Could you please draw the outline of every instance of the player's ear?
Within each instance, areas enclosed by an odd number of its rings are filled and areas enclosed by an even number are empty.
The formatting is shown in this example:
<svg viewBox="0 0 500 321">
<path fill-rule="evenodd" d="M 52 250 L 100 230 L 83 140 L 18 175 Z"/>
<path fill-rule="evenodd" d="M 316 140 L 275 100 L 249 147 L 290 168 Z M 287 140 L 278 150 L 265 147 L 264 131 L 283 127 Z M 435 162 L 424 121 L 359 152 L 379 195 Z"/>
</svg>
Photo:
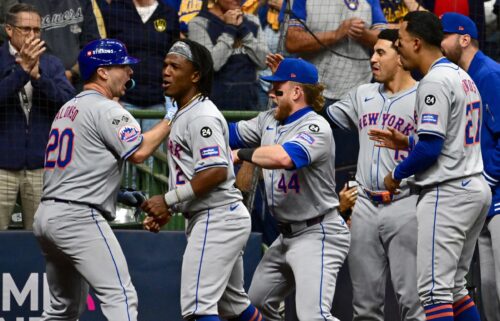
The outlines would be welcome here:
<svg viewBox="0 0 500 321">
<path fill-rule="evenodd" d="M 460 35 L 459 38 L 459 43 L 462 48 L 464 48 L 468 47 L 471 43 L 471 39 L 470 35 L 466 34 L 464 35 Z"/>
<path fill-rule="evenodd" d="M 100 78 L 104 79 L 102 80 L 107 80 L 108 78 L 108 74 L 106 69 L 102 67 L 98 67 L 96 71 L 96 72 Z"/>
<path fill-rule="evenodd" d="M 199 71 L 196 71 L 192 73 L 191 77 L 191 81 L 194 83 L 198 83 L 200 80 L 201 76 Z"/>
</svg>

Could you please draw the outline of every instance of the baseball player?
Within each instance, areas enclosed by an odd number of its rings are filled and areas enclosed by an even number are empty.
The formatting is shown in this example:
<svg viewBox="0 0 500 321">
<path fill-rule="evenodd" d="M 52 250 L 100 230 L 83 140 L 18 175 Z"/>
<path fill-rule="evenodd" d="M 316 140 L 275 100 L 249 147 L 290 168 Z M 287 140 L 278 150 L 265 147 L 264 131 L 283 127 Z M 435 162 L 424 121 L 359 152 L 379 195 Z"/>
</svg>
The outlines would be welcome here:
<svg viewBox="0 0 500 321">
<path fill-rule="evenodd" d="M 323 86 L 318 83 L 318 73 L 316 67 L 310 63 L 300 59 L 287 58 L 281 62 L 273 75 L 261 78 L 273 84 L 269 95 L 277 105 L 275 109 L 260 113 L 257 117 L 251 120 L 230 124 L 230 143 L 232 148 L 243 148 L 232 152 L 235 162 L 248 161 L 263 168 L 263 173 L 268 204 L 271 212 L 277 220 L 280 234 L 264 255 L 255 272 L 249 292 L 250 299 L 262 312 L 266 320 L 280 320 L 278 312 L 279 303 L 294 290 L 296 291 L 296 311 L 299 320 L 337 320 L 331 315 L 331 310 L 337 274 L 345 259 L 349 248 L 350 234 L 346 224 L 338 212 L 339 201 L 335 191 L 334 162 L 335 145 L 330 127 L 326 120 L 315 112 L 323 107 L 324 100 L 322 96 Z"/>
<path fill-rule="evenodd" d="M 384 320 L 385 284 L 389 272 L 399 305 L 402 320 L 426 320 L 419 301 L 417 292 L 416 269 L 417 228 L 416 210 L 417 196 L 411 195 L 405 179 L 401 184 L 401 193 L 397 195 L 391 194 L 384 189 L 383 181 L 386 174 L 409 154 L 407 150 L 392 150 L 375 147 L 375 143 L 368 136 L 368 129 L 392 127 L 407 135 L 412 134 L 416 127 L 414 115 L 417 84 L 408 71 L 402 69 L 394 43 L 398 36 L 398 30 L 387 29 L 380 32 L 371 60 L 373 75 L 377 83 L 362 85 L 354 89 L 343 99 L 328 107 L 326 113 L 333 123 L 346 130 L 355 129 L 359 131 L 359 142 L 360 146 L 356 177 L 359 197 L 353 210 L 351 232 L 351 245 L 348 257 L 350 274 L 353 288 L 353 304 L 354 320 Z"/>
<path fill-rule="evenodd" d="M 218 109 L 208 98 L 212 84 L 213 65 L 210 53 L 204 46 L 190 40 L 181 40 L 174 44 L 167 55 L 164 64 L 163 74 L 165 94 L 173 98 L 180 108 L 172 122 L 172 130 L 168 139 L 169 191 L 164 195 L 155 196 L 143 203 L 143 209 L 152 216 L 145 221 L 145 228 L 155 231 L 166 222 L 160 218 L 169 215 L 169 211 L 181 212 L 187 219 L 186 231 L 188 242 L 183 258 L 181 285 L 181 307 L 182 315 L 185 320 L 195 320 L 210 321 L 220 320 L 218 315 L 237 321 L 261 321 L 262 317 L 259 311 L 252 305 L 243 287 L 243 266 L 242 255 L 250 233 L 251 225 L 250 215 L 242 202 L 242 194 L 234 187 L 235 179 L 233 165 L 230 159 L 230 153 L 227 123 Z"/>
<path fill-rule="evenodd" d="M 480 95 L 473 81 L 464 70 L 443 57 L 440 47 L 443 33 L 439 19 L 431 12 L 412 12 L 405 16 L 400 30 L 397 45 L 403 67 L 409 70 L 416 69 L 425 75 L 418 85 L 416 103 L 417 137 L 404 135 L 393 128 L 389 130 L 372 129 L 371 133 L 380 146 L 405 148 L 409 146 L 413 149 L 407 157 L 383 178 L 386 189 L 398 195 L 402 180 L 414 174 L 416 183 L 420 189 L 417 207 L 418 236 L 417 247 L 417 278 L 418 292 L 428 320 L 480 320 L 476 306 L 467 293 L 465 276 L 468 271 L 476 242 L 486 217 L 491 200 L 489 187 L 481 174 L 483 169 L 480 146 L 481 111 L 482 107 Z M 414 145 L 413 140 L 419 141 Z"/>
<path fill-rule="evenodd" d="M 484 167 L 483 174 L 492 191 L 492 204 L 488 213 L 488 217 L 479 237 L 479 251 L 481 282 L 481 295 L 483 310 L 487 321 L 500 320 L 500 187 L 500 122 L 500 101 L 498 97 L 498 91 L 500 87 L 500 64 L 491 59 L 478 49 L 478 32 L 475 24 L 469 17 L 456 13 L 445 13 L 441 19 L 445 35 L 441 45 L 448 59 L 452 61 L 468 72 L 479 90 L 484 107 L 482 116 L 483 124 L 481 131 L 481 145 Z"/>
<path fill-rule="evenodd" d="M 85 82 L 83 91 L 65 104 L 56 115 L 52 125 L 46 150 L 44 185 L 41 203 L 35 215 L 34 231 L 46 260 L 46 270 L 50 293 L 50 304 L 44 312 L 41 320 L 76 320 L 84 310 L 89 286 L 93 288 L 102 305 L 102 311 L 107 320 L 137 320 L 137 294 L 132 284 L 125 258 L 115 236 L 106 220 L 113 220 L 115 216 L 115 202 L 122 175 L 122 166 L 126 160 L 136 163 L 144 161 L 164 139 L 169 131 L 168 120 L 163 120 L 150 131 L 143 134 L 136 120 L 112 98 L 123 96 L 133 71 L 129 65 L 139 62 L 136 58 L 128 56 L 126 48 L 120 41 L 109 39 L 92 41 L 82 49 L 78 59 L 82 78 Z"/>
</svg>

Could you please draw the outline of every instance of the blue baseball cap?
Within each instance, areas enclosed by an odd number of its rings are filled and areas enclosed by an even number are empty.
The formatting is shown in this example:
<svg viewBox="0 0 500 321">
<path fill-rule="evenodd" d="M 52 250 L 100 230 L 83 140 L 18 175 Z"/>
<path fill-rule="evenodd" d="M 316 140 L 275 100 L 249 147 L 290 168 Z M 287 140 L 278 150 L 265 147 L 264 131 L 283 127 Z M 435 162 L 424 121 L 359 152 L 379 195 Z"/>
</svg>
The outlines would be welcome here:
<svg viewBox="0 0 500 321">
<path fill-rule="evenodd" d="M 304 84 L 318 84 L 318 72 L 316 66 L 302 59 L 294 58 L 286 58 L 280 62 L 277 69 L 273 75 L 269 76 L 262 76 L 261 79 L 268 82 L 282 82 L 291 81 Z"/>
<path fill-rule="evenodd" d="M 478 31 L 476 26 L 474 22 L 468 17 L 464 15 L 457 13 L 449 12 L 442 15 L 441 20 L 442 25 L 444 33 L 453 33 L 463 35 L 467 34 L 474 39 L 478 39 Z"/>
</svg>

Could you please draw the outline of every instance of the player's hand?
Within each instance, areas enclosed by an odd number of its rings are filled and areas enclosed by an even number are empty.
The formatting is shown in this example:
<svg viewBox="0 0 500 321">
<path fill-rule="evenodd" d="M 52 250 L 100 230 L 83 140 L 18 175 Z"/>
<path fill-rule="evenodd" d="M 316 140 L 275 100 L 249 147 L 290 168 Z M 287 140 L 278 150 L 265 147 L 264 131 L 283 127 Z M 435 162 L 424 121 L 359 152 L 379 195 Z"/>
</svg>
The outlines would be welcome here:
<svg viewBox="0 0 500 321">
<path fill-rule="evenodd" d="M 235 149 L 237 150 L 232 150 L 231 153 L 231 157 L 233 161 L 233 164 L 237 165 L 242 163 L 243 162 L 239 159 L 238 154 L 239 149 Z"/>
<path fill-rule="evenodd" d="M 393 149 L 405 149 L 409 147 L 409 141 L 407 136 L 394 129 L 389 126 L 387 130 L 377 129 L 369 129 L 368 133 L 370 140 L 376 141 L 375 146 L 378 147 L 383 147 Z"/>
<path fill-rule="evenodd" d="M 358 197 L 358 195 L 357 186 L 349 189 L 347 188 L 347 184 L 345 184 L 343 189 L 340 191 L 339 196 L 340 201 L 339 199 L 340 204 L 339 207 L 339 211 L 343 213 L 349 209 L 353 208 Z"/>
<path fill-rule="evenodd" d="M 16 63 L 20 64 L 23 69 L 28 73 L 31 73 L 32 70 L 39 61 L 41 55 L 46 49 L 44 41 L 31 35 L 26 37 L 24 42 L 19 52 L 19 55 L 16 59 Z"/>
<path fill-rule="evenodd" d="M 392 174 L 392 172 L 390 172 L 385 176 L 384 181 L 385 189 L 391 193 L 396 195 L 400 193 L 399 189 L 401 181 L 400 181 L 393 179 Z"/>
<path fill-rule="evenodd" d="M 169 222 L 171 218 L 171 213 L 167 214 L 156 217 L 149 216 L 144 219 L 143 224 L 144 229 L 154 233 L 158 233 L 160 231 L 161 227 L 168 223 Z"/>
<path fill-rule="evenodd" d="M 277 54 L 269 53 L 266 57 L 266 64 L 271 70 L 273 74 L 274 74 L 279 65 L 284 58 L 281 54 Z"/>
<path fill-rule="evenodd" d="M 177 104 L 173 101 L 172 101 L 170 97 L 166 96 L 165 98 L 166 100 L 165 104 L 165 108 L 166 112 L 164 118 L 165 119 L 169 121 L 173 121 L 172 120 L 175 116 L 178 110 L 178 108 Z"/>
<path fill-rule="evenodd" d="M 145 211 L 149 216 L 158 217 L 170 213 L 170 211 L 166 203 L 163 195 L 156 195 L 143 202 L 141 207 L 143 211 Z"/>
</svg>

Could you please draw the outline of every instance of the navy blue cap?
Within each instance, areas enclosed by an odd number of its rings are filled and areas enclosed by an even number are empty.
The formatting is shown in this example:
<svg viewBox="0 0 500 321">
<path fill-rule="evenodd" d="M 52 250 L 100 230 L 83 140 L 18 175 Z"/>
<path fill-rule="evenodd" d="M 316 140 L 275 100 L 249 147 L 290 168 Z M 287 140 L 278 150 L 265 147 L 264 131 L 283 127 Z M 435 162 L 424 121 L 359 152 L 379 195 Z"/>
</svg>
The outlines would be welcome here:
<svg viewBox="0 0 500 321">
<path fill-rule="evenodd" d="M 294 58 L 286 58 L 280 62 L 277 69 L 273 75 L 269 76 L 262 76 L 261 79 L 268 82 L 282 82 L 291 81 L 304 84 L 318 84 L 318 72 L 316 66 L 302 59 Z"/>
<path fill-rule="evenodd" d="M 476 26 L 474 22 L 468 17 L 464 15 L 457 13 L 449 12 L 442 15 L 441 21 L 443 28 L 443 33 L 453 33 L 463 35 L 467 34 L 474 39 L 478 39 L 478 31 Z"/>
</svg>

